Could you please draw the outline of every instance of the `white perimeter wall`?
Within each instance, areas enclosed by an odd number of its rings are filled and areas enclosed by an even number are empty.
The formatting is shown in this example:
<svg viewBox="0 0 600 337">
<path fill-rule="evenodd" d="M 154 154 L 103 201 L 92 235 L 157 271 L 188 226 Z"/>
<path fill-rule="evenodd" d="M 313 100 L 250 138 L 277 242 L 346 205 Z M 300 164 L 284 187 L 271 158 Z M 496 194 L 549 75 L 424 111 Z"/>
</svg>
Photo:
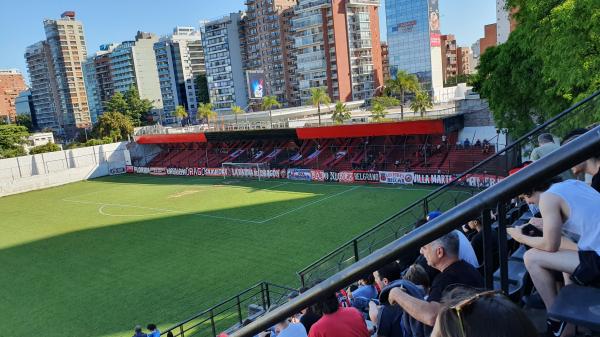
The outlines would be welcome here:
<svg viewBox="0 0 600 337">
<path fill-rule="evenodd" d="M 122 142 L 82 148 L 0 160 L 0 197 L 3 196 L 35 190 L 113 174 L 118 174 L 124 172 L 125 166 L 132 164 L 126 142 Z"/>
</svg>

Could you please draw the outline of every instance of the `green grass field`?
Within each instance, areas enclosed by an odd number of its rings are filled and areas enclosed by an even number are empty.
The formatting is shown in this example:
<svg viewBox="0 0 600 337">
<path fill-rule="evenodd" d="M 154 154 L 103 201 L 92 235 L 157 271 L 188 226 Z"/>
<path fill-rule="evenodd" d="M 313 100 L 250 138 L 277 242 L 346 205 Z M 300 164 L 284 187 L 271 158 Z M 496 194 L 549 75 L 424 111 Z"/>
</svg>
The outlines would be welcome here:
<svg viewBox="0 0 600 337">
<path fill-rule="evenodd" d="M 163 329 L 264 279 L 278 284 L 298 286 L 295 272 L 351 238 L 427 194 L 427 189 L 386 186 L 299 183 L 288 181 L 226 181 L 216 178 L 129 176 L 114 176 L 6 197 L 0 199 L 0 335 L 7 337 L 41 334 L 48 337 L 105 336 L 130 336 L 134 325 L 155 322 Z"/>
</svg>

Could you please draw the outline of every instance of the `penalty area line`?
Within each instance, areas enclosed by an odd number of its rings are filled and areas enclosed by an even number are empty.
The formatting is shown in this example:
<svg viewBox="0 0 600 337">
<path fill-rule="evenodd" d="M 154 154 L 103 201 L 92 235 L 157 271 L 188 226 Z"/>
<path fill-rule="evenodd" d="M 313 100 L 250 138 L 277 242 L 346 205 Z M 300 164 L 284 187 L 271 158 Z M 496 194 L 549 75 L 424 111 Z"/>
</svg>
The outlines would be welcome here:
<svg viewBox="0 0 600 337">
<path fill-rule="evenodd" d="M 355 190 L 361 187 L 362 186 L 355 186 L 353 187 L 345 190 L 331 195 L 312 202 L 310 202 L 298 207 L 282 213 L 267 219 L 258 222 L 261 223 L 265 223 L 270 221 L 281 217 L 297 211 L 309 206 L 319 203 L 332 198 L 337 197 L 348 192 L 354 191 Z"/>
</svg>

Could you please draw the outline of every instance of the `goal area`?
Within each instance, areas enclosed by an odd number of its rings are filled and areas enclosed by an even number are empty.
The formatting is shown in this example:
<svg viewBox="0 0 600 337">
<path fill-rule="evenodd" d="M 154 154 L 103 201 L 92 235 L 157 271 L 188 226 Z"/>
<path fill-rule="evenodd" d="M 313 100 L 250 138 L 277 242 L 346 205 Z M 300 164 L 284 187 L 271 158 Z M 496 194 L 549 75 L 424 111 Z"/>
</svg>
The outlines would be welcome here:
<svg viewBox="0 0 600 337">
<path fill-rule="evenodd" d="M 223 175 L 224 179 L 230 178 L 239 179 L 252 179 L 263 180 L 266 178 L 265 174 L 270 168 L 268 163 L 235 163 L 228 162 L 222 163 Z"/>
</svg>

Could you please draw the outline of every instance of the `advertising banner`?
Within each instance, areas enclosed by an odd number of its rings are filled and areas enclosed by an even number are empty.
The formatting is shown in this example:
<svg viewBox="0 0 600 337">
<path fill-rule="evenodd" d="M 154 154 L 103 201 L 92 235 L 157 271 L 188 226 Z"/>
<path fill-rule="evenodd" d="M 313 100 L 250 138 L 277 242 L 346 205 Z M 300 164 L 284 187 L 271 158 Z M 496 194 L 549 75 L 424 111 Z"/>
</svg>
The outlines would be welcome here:
<svg viewBox="0 0 600 337">
<path fill-rule="evenodd" d="M 339 182 L 339 176 L 338 172 L 332 171 L 324 171 L 324 181 L 329 182 Z"/>
<path fill-rule="evenodd" d="M 338 173 L 338 181 L 344 183 L 353 183 L 354 181 L 354 172 L 352 171 L 342 171 Z"/>
<path fill-rule="evenodd" d="M 266 85 L 265 76 L 264 72 L 260 71 L 247 71 L 247 80 L 249 95 L 249 99 L 257 99 L 259 100 L 266 96 L 267 96 L 267 90 Z"/>
<path fill-rule="evenodd" d="M 149 174 L 150 172 L 150 168 L 148 167 L 134 167 L 134 173 L 139 174 Z"/>
<path fill-rule="evenodd" d="M 389 184 L 407 184 L 412 185 L 414 182 L 414 172 L 395 172 L 379 171 L 379 178 L 380 178 L 379 182 Z"/>
<path fill-rule="evenodd" d="M 115 167 L 117 168 L 113 168 L 109 169 L 109 175 L 117 175 L 126 173 L 126 168 L 124 167 Z"/>
<path fill-rule="evenodd" d="M 216 177 L 223 177 L 226 170 L 222 168 L 204 168 L 204 174 L 205 176 Z"/>
<path fill-rule="evenodd" d="M 453 175 L 441 174 L 414 174 L 414 182 L 417 184 L 423 184 L 442 185 L 446 184 L 450 182 L 455 178 Z"/>
<path fill-rule="evenodd" d="M 325 171 L 321 170 L 311 170 L 311 176 L 313 181 L 325 181 Z"/>
<path fill-rule="evenodd" d="M 431 47 L 441 47 L 441 36 L 439 15 L 439 11 L 438 0 L 429 0 L 429 16 L 430 38 L 430 43 Z"/>
<path fill-rule="evenodd" d="M 166 168 L 162 167 L 150 167 L 149 172 L 152 175 L 157 175 L 161 176 L 166 175 Z"/>
<path fill-rule="evenodd" d="M 379 171 L 355 171 L 353 172 L 354 176 L 354 181 L 359 182 L 374 182 L 379 183 L 380 181 Z"/>
<path fill-rule="evenodd" d="M 291 180 L 310 181 L 312 180 L 311 171 L 310 169 L 288 169 L 287 172 L 287 178 Z"/>
<path fill-rule="evenodd" d="M 501 181 L 504 177 L 494 175 L 482 174 L 470 174 L 460 180 L 460 183 L 471 187 L 482 188 L 486 188 L 494 185 Z"/>
<path fill-rule="evenodd" d="M 186 168 L 167 168 L 166 170 L 166 174 L 168 175 L 179 176 L 188 176 L 188 169 Z"/>
<path fill-rule="evenodd" d="M 130 165 L 126 165 L 126 172 L 129 173 L 134 173 L 134 167 Z"/>
</svg>

